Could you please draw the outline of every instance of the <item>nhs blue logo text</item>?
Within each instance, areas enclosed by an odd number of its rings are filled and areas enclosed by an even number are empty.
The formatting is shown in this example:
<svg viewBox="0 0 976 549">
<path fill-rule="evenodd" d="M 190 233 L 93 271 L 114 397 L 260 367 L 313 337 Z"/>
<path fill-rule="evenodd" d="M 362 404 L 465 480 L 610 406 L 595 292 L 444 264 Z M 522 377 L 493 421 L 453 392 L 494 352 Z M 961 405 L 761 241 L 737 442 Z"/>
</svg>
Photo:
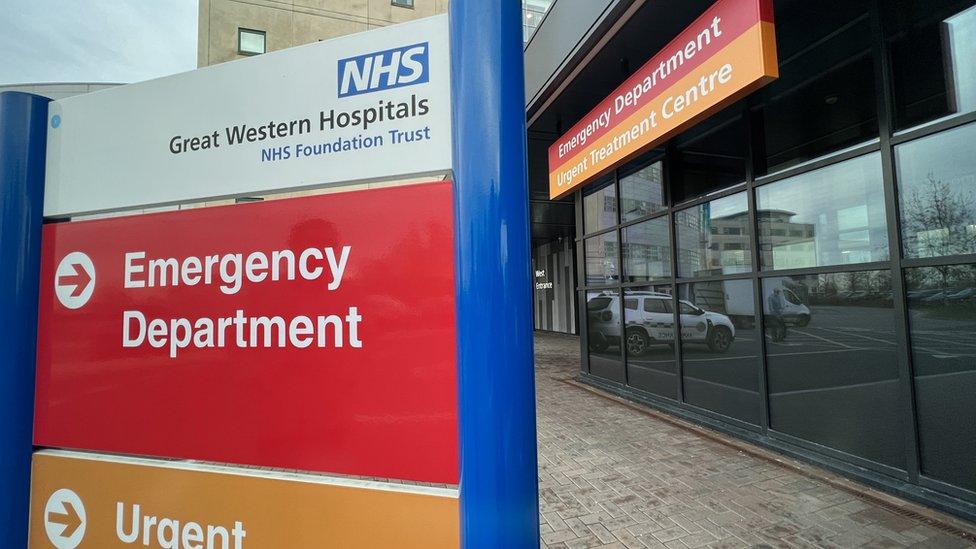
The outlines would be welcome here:
<svg viewBox="0 0 976 549">
<path fill-rule="evenodd" d="M 338 97 L 343 97 L 425 83 L 429 82 L 429 44 L 426 42 L 339 60 L 338 65 Z"/>
</svg>

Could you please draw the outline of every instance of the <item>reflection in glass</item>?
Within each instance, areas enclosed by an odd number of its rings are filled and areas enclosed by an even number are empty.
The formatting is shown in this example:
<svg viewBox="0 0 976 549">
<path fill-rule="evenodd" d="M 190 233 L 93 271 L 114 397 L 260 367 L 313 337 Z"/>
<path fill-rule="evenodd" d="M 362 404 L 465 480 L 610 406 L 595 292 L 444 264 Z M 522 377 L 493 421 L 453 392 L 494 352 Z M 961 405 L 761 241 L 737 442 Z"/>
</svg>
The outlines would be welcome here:
<svg viewBox="0 0 976 549">
<path fill-rule="evenodd" d="M 650 286 L 646 287 L 624 290 L 624 313 L 626 328 L 626 351 L 629 385 L 671 399 L 677 400 L 677 373 L 674 344 L 674 317 L 671 286 Z"/>
<path fill-rule="evenodd" d="M 675 204 L 716 192 L 742 183 L 746 180 L 747 132 L 744 120 L 736 106 L 732 106 L 724 111 L 689 129 L 675 139 L 676 150 L 674 168 L 671 172 L 670 186 Z"/>
<path fill-rule="evenodd" d="M 976 391 L 976 265 L 970 265 L 931 267 L 905 270 L 905 277 L 909 311 L 922 473 L 929 477 L 976 492 L 976 428 L 976 406 L 972 403 Z"/>
<path fill-rule="evenodd" d="M 584 241 L 586 283 L 590 285 L 612 284 L 619 281 L 617 265 L 618 255 L 618 242 L 616 230 L 596 236 L 588 238 Z"/>
<path fill-rule="evenodd" d="M 671 248 L 667 216 L 662 216 L 623 229 L 623 242 L 622 246 L 625 281 L 632 282 L 648 281 L 671 276 Z"/>
<path fill-rule="evenodd" d="M 710 276 L 751 271 L 751 248 L 747 196 L 744 192 L 681 211 L 675 214 L 678 252 L 678 277 Z"/>
<path fill-rule="evenodd" d="M 972 152 L 976 138 L 976 123 L 965 126 L 907 143 L 896 148 L 896 153 L 904 251 L 906 257 L 932 257 L 976 253 L 976 158 Z"/>
<path fill-rule="evenodd" d="M 623 222 L 634 220 L 662 210 L 664 205 L 663 162 L 657 161 L 620 178 L 620 196 L 621 218 Z"/>
<path fill-rule="evenodd" d="M 762 264 L 765 269 L 790 269 L 888 260 L 888 246 L 880 154 L 873 153 L 788 179 L 757 188 L 757 213 Z"/>
<path fill-rule="evenodd" d="M 877 90 L 872 51 L 875 45 L 870 13 L 875 10 L 875 0 L 818 0 L 814 2 L 798 0 L 776 0 L 777 39 L 780 63 L 780 77 L 760 91 L 755 99 L 766 103 L 753 120 L 763 138 L 755 149 L 758 174 L 770 173 L 879 137 Z"/>
<path fill-rule="evenodd" d="M 896 124 L 899 130 L 945 116 L 976 111 L 976 40 L 976 9 L 971 1 L 947 0 L 886 0 L 882 14 L 885 19 L 887 35 L 891 37 L 890 52 L 894 88 Z"/>
<path fill-rule="evenodd" d="M 620 295 L 618 290 L 606 290 L 604 291 L 587 291 L 586 296 L 587 338 L 589 357 L 590 373 L 608 379 L 624 383 L 623 367 L 621 357 L 621 334 Z"/>
<path fill-rule="evenodd" d="M 905 468 L 903 409 L 899 403 L 898 360 L 890 271 L 866 271 L 773 278 L 762 280 L 767 345 L 767 366 L 770 420 L 772 429 L 853 455 L 901 469 Z"/>
<path fill-rule="evenodd" d="M 616 188 L 612 180 L 601 183 L 596 183 L 591 189 L 587 190 L 583 197 L 584 231 L 588 234 L 617 225 L 617 205 Z"/>
<path fill-rule="evenodd" d="M 755 315 L 753 284 L 751 280 L 731 280 L 684 284 L 679 287 L 682 356 L 685 402 L 754 424 L 759 424 L 760 405 L 759 394 L 760 359 L 760 344 Z"/>
</svg>

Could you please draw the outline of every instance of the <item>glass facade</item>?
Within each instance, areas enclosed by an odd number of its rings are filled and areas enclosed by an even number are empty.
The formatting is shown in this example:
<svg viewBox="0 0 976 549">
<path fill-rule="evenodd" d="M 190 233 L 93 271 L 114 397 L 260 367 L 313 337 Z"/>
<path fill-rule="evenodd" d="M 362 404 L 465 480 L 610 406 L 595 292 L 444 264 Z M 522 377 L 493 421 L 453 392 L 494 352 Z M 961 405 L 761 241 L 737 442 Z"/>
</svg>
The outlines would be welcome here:
<svg viewBox="0 0 976 549">
<path fill-rule="evenodd" d="M 751 235 L 746 192 L 733 195 L 676 212 L 675 219 L 678 254 L 678 276 L 685 278 L 750 272 L 752 267 Z"/>
<path fill-rule="evenodd" d="M 914 374 L 914 383 L 920 440 L 921 470 L 926 476 L 976 492 L 976 468 L 972 464 L 972 452 L 976 444 L 976 408 L 971 403 L 976 390 L 976 308 L 976 263 L 907 269 L 905 273 Z"/>
<path fill-rule="evenodd" d="M 672 306 L 672 291 L 670 286 L 648 286 L 624 289 L 624 312 L 626 332 L 626 343 L 625 347 L 628 382 L 634 387 L 672 399 L 676 398 L 676 386 L 675 379 L 677 372 L 675 353 L 674 320 L 674 312 Z"/>
<path fill-rule="evenodd" d="M 883 261 L 888 258 L 885 202 L 880 154 L 874 153 L 759 187 L 756 194 L 761 263 L 764 268 L 779 270 Z"/>
<path fill-rule="evenodd" d="M 973 153 L 973 147 L 976 142 L 976 125 L 972 124 L 899 145 L 895 151 L 897 159 L 902 237 L 906 258 L 925 258 L 976 253 L 976 157 Z"/>
<path fill-rule="evenodd" d="M 976 1 L 840 0 L 774 0 L 781 78 L 577 194 L 578 246 L 587 314 L 581 315 L 585 373 L 657 405 L 683 410 L 818 459 L 840 461 L 875 475 L 976 505 L 976 408 L 970 404 L 976 391 L 976 49 Z"/>
</svg>

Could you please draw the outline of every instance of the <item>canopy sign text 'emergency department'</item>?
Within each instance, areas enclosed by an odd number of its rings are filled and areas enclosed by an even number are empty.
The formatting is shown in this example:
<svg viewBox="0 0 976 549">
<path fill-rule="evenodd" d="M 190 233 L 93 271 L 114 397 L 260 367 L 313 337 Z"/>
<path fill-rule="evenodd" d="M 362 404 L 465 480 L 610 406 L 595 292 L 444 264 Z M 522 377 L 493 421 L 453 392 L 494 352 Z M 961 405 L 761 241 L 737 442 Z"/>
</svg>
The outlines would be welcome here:
<svg viewBox="0 0 976 549">
<path fill-rule="evenodd" d="M 550 198 L 558 198 L 654 146 L 778 76 L 771 0 L 720 0 L 634 74 L 549 148 Z"/>
</svg>

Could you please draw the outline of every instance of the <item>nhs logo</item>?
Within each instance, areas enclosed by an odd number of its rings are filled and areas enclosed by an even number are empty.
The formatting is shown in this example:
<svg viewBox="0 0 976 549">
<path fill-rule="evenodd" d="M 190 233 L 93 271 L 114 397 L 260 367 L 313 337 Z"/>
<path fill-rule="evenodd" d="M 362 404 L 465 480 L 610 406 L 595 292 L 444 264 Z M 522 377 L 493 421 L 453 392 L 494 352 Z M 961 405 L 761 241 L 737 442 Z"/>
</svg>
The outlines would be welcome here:
<svg viewBox="0 0 976 549">
<path fill-rule="evenodd" d="M 416 44 L 339 60 L 338 65 L 338 98 L 429 82 L 429 44 L 424 42 Z"/>
</svg>

